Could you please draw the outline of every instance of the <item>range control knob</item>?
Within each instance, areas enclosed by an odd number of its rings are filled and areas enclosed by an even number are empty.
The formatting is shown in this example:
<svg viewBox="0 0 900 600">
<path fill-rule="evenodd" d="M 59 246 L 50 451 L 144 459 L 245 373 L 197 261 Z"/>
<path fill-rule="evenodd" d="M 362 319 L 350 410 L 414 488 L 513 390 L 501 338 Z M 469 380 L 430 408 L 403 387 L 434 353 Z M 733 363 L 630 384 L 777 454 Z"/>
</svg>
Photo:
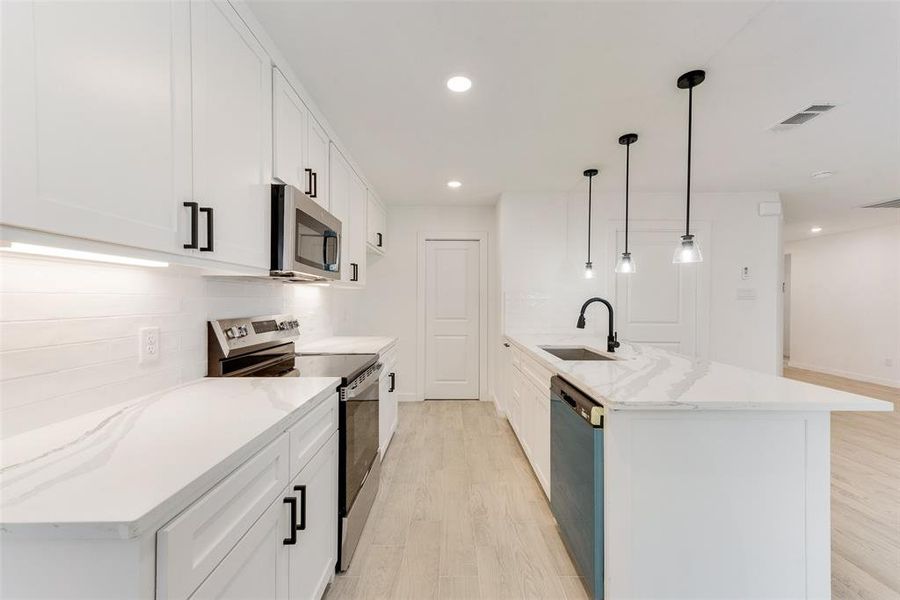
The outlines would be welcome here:
<svg viewBox="0 0 900 600">
<path fill-rule="evenodd" d="M 282 321 L 277 324 L 279 330 L 284 330 L 288 329 L 288 322 L 286 321 Z"/>
<path fill-rule="evenodd" d="M 246 325 L 241 325 L 239 326 L 238 327 L 239 333 L 239 337 L 244 337 L 248 335 L 249 334 L 248 329 Z"/>
</svg>

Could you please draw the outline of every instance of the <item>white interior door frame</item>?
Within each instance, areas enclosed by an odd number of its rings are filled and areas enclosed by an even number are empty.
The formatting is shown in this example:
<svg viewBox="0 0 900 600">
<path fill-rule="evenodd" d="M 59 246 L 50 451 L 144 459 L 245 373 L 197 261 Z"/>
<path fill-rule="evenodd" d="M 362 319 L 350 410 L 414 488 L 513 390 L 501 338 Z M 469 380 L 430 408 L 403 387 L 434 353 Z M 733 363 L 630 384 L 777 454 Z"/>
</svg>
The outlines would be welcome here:
<svg viewBox="0 0 900 600">
<path fill-rule="evenodd" d="M 419 232 L 417 243 L 417 329 L 416 355 L 417 361 L 416 372 L 415 399 L 421 401 L 425 399 L 426 364 L 425 358 L 426 340 L 426 275 L 427 271 L 426 248 L 427 241 L 478 241 L 479 254 L 479 401 L 489 400 L 487 369 L 488 305 L 488 259 L 489 233 L 481 231 L 473 232 L 449 231 L 451 232 Z"/>
<path fill-rule="evenodd" d="M 697 356 L 704 359 L 709 358 L 709 327 L 710 289 L 709 261 L 713 255 L 713 250 L 710 221 L 702 220 L 691 220 L 691 230 L 696 237 L 704 257 L 704 262 L 700 263 L 697 275 L 697 285 L 695 333 Z M 617 288 L 618 282 L 615 267 L 618 257 L 617 245 L 619 232 L 624 232 L 625 220 L 608 220 L 606 225 L 608 258 L 610 257 L 607 271 L 607 287 L 615 308 L 617 322 L 620 314 L 619 307 L 615 306 L 618 295 Z M 684 220 L 634 220 L 629 222 L 629 232 L 643 231 L 648 232 L 673 231 L 672 249 L 673 255 L 684 227 Z M 639 259 L 635 257 L 638 269 L 640 268 Z"/>
</svg>

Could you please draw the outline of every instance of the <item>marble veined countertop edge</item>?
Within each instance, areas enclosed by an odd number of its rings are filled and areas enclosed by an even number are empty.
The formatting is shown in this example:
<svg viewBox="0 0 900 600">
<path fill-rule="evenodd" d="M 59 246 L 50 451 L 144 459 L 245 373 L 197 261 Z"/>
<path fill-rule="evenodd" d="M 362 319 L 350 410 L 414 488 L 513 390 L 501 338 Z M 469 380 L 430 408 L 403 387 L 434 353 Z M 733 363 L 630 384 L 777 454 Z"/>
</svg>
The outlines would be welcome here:
<svg viewBox="0 0 900 600">
<path fill-rule="evenodd" d="M 615 353 L 606 353 L 606 338 L 584 334 L 542 334 L 507 332 L 505 338 L 545 368 L 562 377 L 612 410 L 659 410 L 834 411 L 893 411 L 893 403 L 703 359 L 696 359 L 648 345 L 623 343 Z M 564 361 L 542 350 L 540 346 L 585 347 L 616 359 L 611 361 Z"/>
<path fill-rule="evenodd" d="M 380 354 L 397 343 L 398 338 L 389 336 L 331 336 L 324 338 L 304 343 L 298 343 L 295 350 L 299 353 L 334 353 L 357 354 Z"/>
<path fill-rule="evenodd" d="M 161 527 L 337 390 L 339 378 L 205 378 L 4 439 L 0 445 L 0 534 L 33 538 L 132 539 Z"/>
</svg>

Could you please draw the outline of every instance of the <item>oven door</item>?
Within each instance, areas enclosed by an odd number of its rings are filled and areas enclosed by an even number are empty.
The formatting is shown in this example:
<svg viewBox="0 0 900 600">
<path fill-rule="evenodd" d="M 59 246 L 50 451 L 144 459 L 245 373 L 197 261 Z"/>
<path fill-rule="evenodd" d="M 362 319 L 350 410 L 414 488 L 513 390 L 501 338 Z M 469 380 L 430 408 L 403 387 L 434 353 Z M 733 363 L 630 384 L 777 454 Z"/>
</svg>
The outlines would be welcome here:
<svg viewBox="0 0 900 600">
<path fill-rule="evenodd" d="M 379 379 L 382 368 L 380 364 L 357 384 L 353 382 L 348 386 L 340 407 L 341 447 L 341 460 L 340 495 L 342 516 L 347 516 L 378 454 L 379 438 Z"/>
</svg>

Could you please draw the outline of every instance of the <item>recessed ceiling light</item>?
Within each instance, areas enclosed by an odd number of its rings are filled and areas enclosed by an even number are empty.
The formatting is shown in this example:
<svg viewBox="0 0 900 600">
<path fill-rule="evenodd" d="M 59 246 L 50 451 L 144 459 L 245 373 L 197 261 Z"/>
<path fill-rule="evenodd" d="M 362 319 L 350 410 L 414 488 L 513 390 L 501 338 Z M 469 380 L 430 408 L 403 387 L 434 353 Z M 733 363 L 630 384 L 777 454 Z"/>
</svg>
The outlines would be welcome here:
<svg viewBox="0 0 900 600">
<path fill-rule="evenodd" d="M 462 185 L 460 181 L 452 180 L 447 182 L 447 187 L 454 189 L 458 188 Z"/>
<path fill-rule="evenodd" d="M 459 75 L 458 76 L 454 76 L 448 79 L 446 84 L 449 89 L 454 92 L 460 93 L 468 91 L 472 86 L 472 81 L 467 77 Z"/>
<path fill-rule="evenodd" d="M 816 226 L 815 226 L 810 229 L 811 234 L 812 233 L 818 233 L 822 231 L 822 227 Z"/>
<path fill-rule="evenodd" d="M 830 177 L 833 175 L 833 172 L 826 170 L 818 171 L 811 174 L 811 177 L 815 179 L 822 179 Z"/>
</svg>

